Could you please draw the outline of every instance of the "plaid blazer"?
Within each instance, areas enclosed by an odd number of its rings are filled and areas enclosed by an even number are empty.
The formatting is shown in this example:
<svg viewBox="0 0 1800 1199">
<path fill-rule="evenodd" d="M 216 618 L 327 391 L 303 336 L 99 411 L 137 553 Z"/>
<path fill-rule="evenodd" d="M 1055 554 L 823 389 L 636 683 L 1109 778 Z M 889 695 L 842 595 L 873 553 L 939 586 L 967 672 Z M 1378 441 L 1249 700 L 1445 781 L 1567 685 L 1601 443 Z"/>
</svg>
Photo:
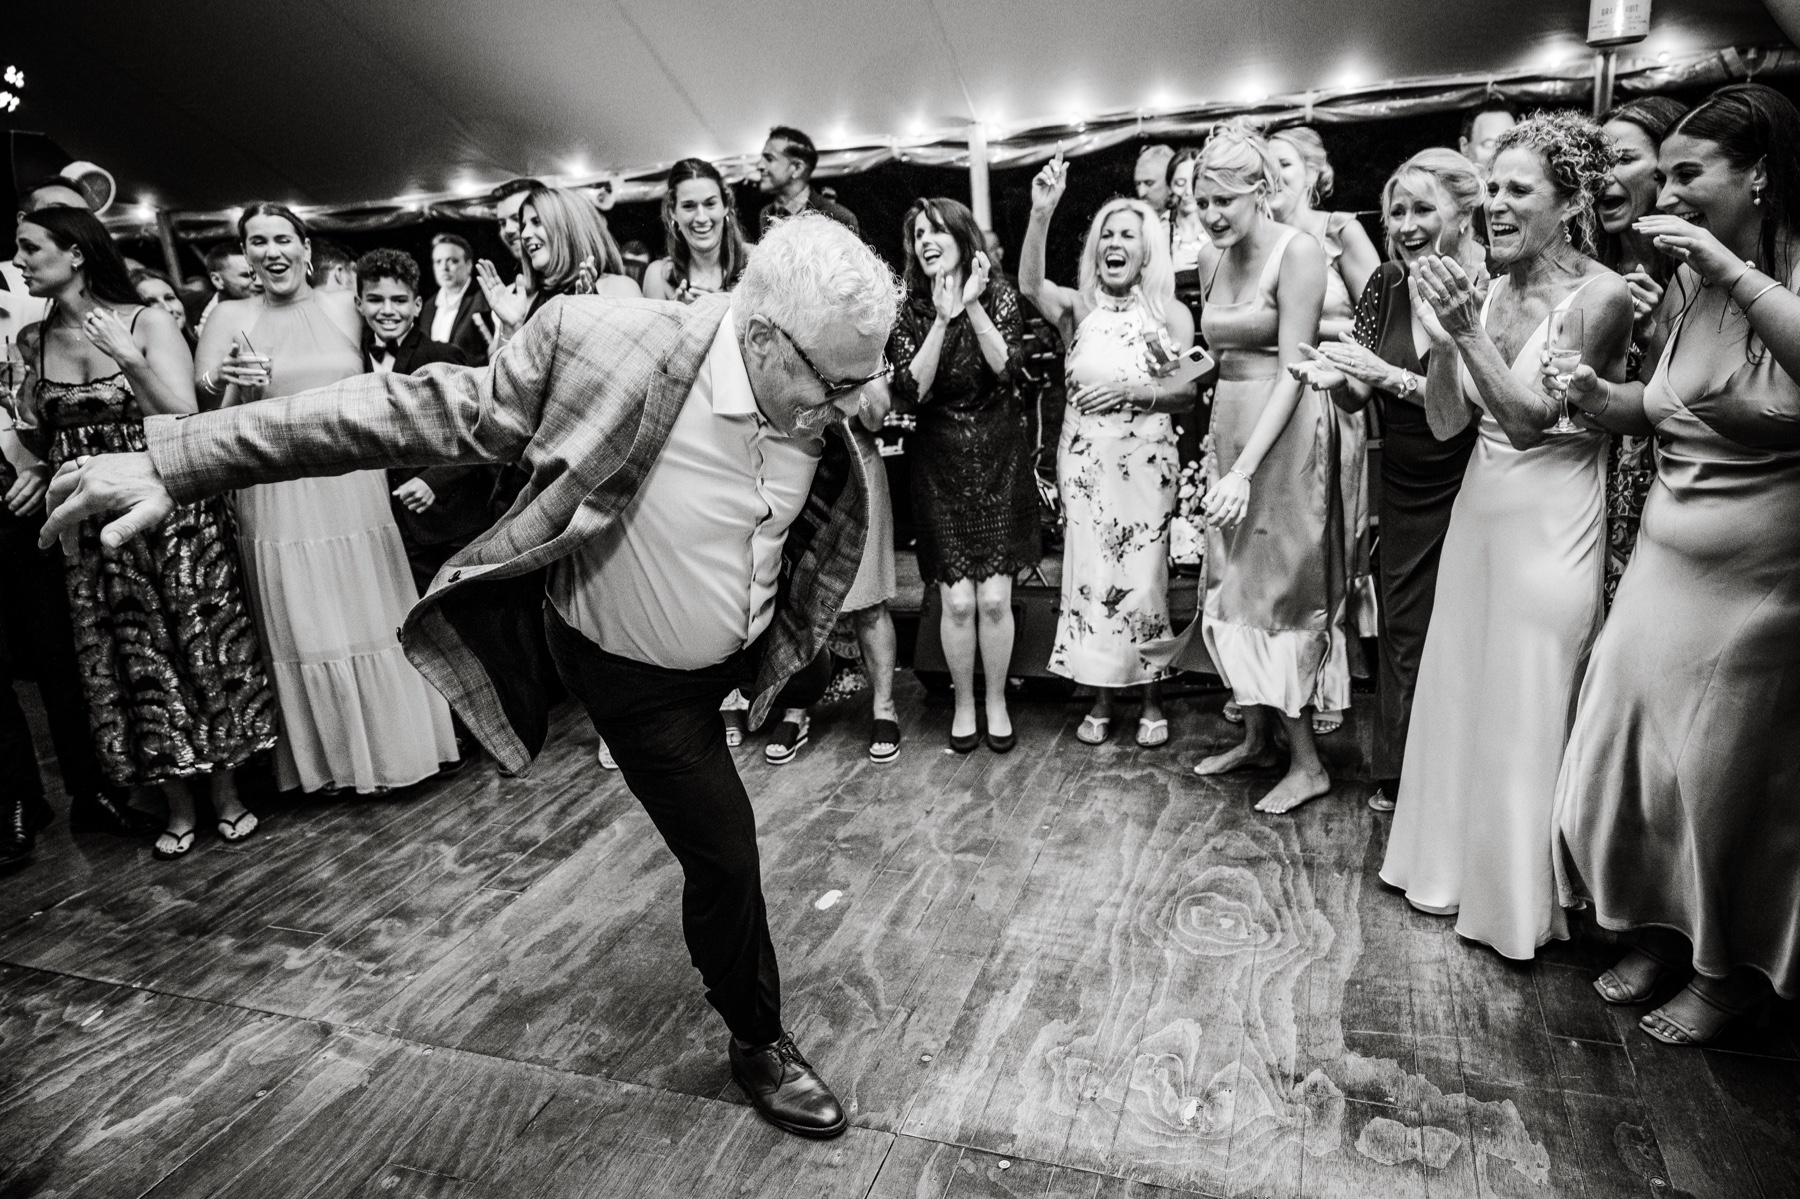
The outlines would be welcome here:
<svg viewBox="0 0 1800 1199">
<path fill-rule="evenodd" d="M 504 767 L 524 773 L 547 734 L 546 684 L 554 669 L 542 649 L 543 569 L 613 526 L 660 454 L 729 307 L 730 296 L 708 296 L 693 305 L 575 295 L 551 300 L 481 369 L 433 363 L 413 375 L 363 375 L 295 396 L 198 414 L 149 417 L 144 431 L 153 462 L 177 503 L 252 484 L 389 467 L 518 461 L 530 479 L 505 516 L 448 561 L 399 631 L 407 655 Z M 831 425 L 808 500 L 786 536 L 775 618 L 754 647 L 753 725 L 761 725 L 783 683 L 820 653 L 858 570 L 867 533 L 868 470 L 881 468 L 869 437 L 845 419 Z"/>
</svg>

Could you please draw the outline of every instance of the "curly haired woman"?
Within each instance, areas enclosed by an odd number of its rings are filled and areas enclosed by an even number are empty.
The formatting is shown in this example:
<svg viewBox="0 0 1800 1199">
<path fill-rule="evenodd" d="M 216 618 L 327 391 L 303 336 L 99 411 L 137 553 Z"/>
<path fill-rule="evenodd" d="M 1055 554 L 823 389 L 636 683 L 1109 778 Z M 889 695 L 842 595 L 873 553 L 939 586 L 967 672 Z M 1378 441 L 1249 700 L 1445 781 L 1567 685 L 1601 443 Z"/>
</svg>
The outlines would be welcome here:
<svg viewBox="0 0 1800 1199">
<path fill-rule="evenodd" d="M 1628 285 L 1592 257 L 1596 202 L 1609 180 L 1616 154 L 1596 124 L 1571 113 L 1540 114 L 1503 134 L 1490 175 L 1486 214 L 1495 279 L 1483 303 L 1459 263 L 1433 254 L 1415 261 L 1413 284 L 1430 305 L 1426 415 L 1434 436 L 1448 440 L 1475 422 L 1480 432 L 1445 534 L 1433 614 L 1422 655 L 1394 820 L 1381 876 L 1424 912 L 1457 916 L 1456 932 L 1516 959 L 1530 959 L 1545 941 L 1568 937 L 1553 878 L 1550 834 L 1556 782 L 1583 666 L 1600 624 L 1604 552 L 1605 437 L 1591 429 L 1561 436 L 1550 431 L 1560 415 L 1543 354 L 1561 313 L 1583 313 L 1582 363 L 1603 379 L 1622 382 L 1633 317 Z"/>
</svg>

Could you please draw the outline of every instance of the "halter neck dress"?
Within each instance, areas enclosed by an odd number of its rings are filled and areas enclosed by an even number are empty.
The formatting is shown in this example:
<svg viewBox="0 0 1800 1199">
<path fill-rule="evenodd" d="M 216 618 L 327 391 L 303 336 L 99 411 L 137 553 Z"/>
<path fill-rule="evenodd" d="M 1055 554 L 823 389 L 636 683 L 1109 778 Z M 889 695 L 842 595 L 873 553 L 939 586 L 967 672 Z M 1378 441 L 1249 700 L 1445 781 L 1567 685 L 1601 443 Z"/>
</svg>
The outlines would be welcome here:
<svg viewBox="0 0 1800 1199">
<path fill-rule="evenodd" d="M 1155 681 L 1165 672 L 1172 635 L 1168 605 L 1169 528 L 1174 514 L 1179 469 L 1173 425 L 1169 415 L 1128 410 L 1087 414 L 1069 404 L 1065 411 L 1058 453 L 1058 481 L 1065 517 L 1065 542 L 1059 620 L 1048 669 L 1087 686 L 1122 687 Z M 1161 328 L 1136 288 L 1125 297 L 1099 292 L 1094 308 L 1078 325 L 1064 366 L 1068 391 L 1104 383 L 1143 384 L 1151 381 L 1143 336 Z"/>
<path fill-rule="evenodd" d="M 1695 970 L 1714 979 L 1745 966 L 1767 974 L 1780 996 L 1800 1000 L 1800 685 L 1800 385 L 1754 337 L 1743 312 L 1727 308 L 1721 318 L 1678 322 L 1644 394 L 1644 408 L 1655 430 L 1657 475 L 1644 506 L 1638 538 L 1583 685 L 1556 795 L 1556 857 L 1564 902 L 1591 898 L 1599 923 L 1614 930 L 1653 926 L 1675 929 L 1692 941 Z M 1698 282 L 1685 266 L 1678 277 L 1691 295 Z"/>
<path fill-rule="evenodd" d="M 397 631 L 418 596 L 389 500 L 385 472 L 375 470 L 251 486 L 237 493 L 242 551 L 280 706 L 283 736 L 276 757 L 278 785 L 310 791 L 327 787 L 366 792 L 418 783 L 458 757 L 447 703 L 403 655 Z M 248 339 L 273 362 L 265 399 L 289 396 L 363 372 L 360 346 L 310 298 L 285 305 L 263 304 Z"/>
<path fill-rule="evenodd" d="M 1306 708 L 1339 712 L 1350 705 L 1346 637 L 1345 547 L 1335 407 L 1322 392 L 1302 387 L 1292 415 L 1253 476 L 1246 515 L 1233 529 L 1208 528 L 1205 561 L 1205 591 L 1199 625 L 1206 654 L 1240 705 L 1264 705 L 1298 718 Z M 1282 259 L 1298 230 L 1283 226 L 1250 295 L 1228 304 L 1208 294 L 1203 313 L 1203 331 L 1221 365 L 1204 468 L 1210 486 L 1216 485 L 1237 461 L 1272 398 L 1282 374 L 1278 355 L 1279 309 L 1277 290 Z M 1191 643 L 1175 664 L 1204 668 Z"/>
<path fill-rule="evenodd" d="M 1604 552 L 1604 435 L 1592 432 L 1551 437 L 1524 451 L 1513 447 L 1463 365 L 1460 374 L 1463 395 L 1481 410 L 1479 435 L 1454 505 L 1439 564 L 1437 592 L 1421 660 L 1396 808 L 1381 876 L 1423 911 L 1457 915 L 1456 931 L 1513 959 L 1530 959 L 1544 942 L 1569 936 L 1563 911 L 1556 900 L 1551 860 L 1552 804 L 1578 686 L 1600 621 Z M 1517 382 L 1538 390 L 1548 315 L 1520 348 L 1511 368 Z M 1483 326 L 1507 280 L 1494 281 L 1482 311 Z M 1587 285 L 1584 281 L 1554 307 L 1564 312 Z"/>
<path fill-rule="evenodd" d="M 155 784 L 234 768 L 275 742 L 275 712 L 241 578 L 231 516 L 222 498 L 177 506 L 160 524 L 116 549 L 101 545 L 102 518 L 88 518 L 78 528 L 76 552 L 64 564 L 75 646 L 98 761 L 107 779 L 120 786 Z M 144 452 L 143 413 L 124 373 L 86 382 L 62 382 L 46 377 L 44 340 L 54 307 L 39 328 L 35 399 L 38 421 L 50 440 L 48 462 L 54 468 L 83 454 Z"/>
</svg>

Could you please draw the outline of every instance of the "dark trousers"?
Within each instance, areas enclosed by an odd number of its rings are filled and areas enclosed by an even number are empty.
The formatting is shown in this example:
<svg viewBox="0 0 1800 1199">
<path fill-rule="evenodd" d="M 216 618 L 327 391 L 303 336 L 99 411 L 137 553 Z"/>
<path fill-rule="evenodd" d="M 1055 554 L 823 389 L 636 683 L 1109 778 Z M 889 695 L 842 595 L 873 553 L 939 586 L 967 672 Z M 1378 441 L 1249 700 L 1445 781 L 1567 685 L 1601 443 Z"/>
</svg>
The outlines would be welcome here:
<svg viewBox="0 0 1800 1199">
<path fill-rule="evenodd" d="M 11 679 L 26 678 L 37 682 L 66 790 L 72 797 L 105 792 L 122 798 L 124 790 L 107 786 L 98 767 L 86 699 L 79 676 L 64 580 L 63 558 L 58 550 L 40 552 L 35 544 L 42 513 L 23 519 L 0 507 L 0 668 L 0 798 L 38 800 L 44 794 L 29 726 Z"/>
<path fill-rule="evenodd" d="M 544 620 L 551 655 L 564 684 L 583 703 L 595 727 L 610 748 L 624 778 L 680 864 L 684 873 L 683 930 L 691 961 L 701 974 L 709 1000 L 738 1040 L 760 1046 L 782 1036 L 779 973 L 762 896 L 755 816 L 727 744 L 719 707 L 728 692 L 748 683 L 743 654 L 701 670 L 681 671 L 648 665 L 608 653 L 568 626 L 548 604 Z M 816 702 L 830 678 L 828 655 L 822 655 L 783 690 L 776 707 L 804 707 Z"/>
</svg>

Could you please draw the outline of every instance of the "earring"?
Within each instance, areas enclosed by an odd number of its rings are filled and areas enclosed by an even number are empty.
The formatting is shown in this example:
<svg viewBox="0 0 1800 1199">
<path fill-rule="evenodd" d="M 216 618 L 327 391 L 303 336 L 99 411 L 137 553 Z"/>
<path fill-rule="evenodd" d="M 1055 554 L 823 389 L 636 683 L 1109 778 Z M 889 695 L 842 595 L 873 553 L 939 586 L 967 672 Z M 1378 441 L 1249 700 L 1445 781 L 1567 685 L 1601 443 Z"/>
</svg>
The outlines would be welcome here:
<svg viewBox="0 0 1800 1199">
<path fill-rule="evenodd" d="M 1757 185 L 1752 188 L 1752 202 L 1754 206 L 1760 207 L 1762 203 L 1763 186 Z"/>
</svg>

